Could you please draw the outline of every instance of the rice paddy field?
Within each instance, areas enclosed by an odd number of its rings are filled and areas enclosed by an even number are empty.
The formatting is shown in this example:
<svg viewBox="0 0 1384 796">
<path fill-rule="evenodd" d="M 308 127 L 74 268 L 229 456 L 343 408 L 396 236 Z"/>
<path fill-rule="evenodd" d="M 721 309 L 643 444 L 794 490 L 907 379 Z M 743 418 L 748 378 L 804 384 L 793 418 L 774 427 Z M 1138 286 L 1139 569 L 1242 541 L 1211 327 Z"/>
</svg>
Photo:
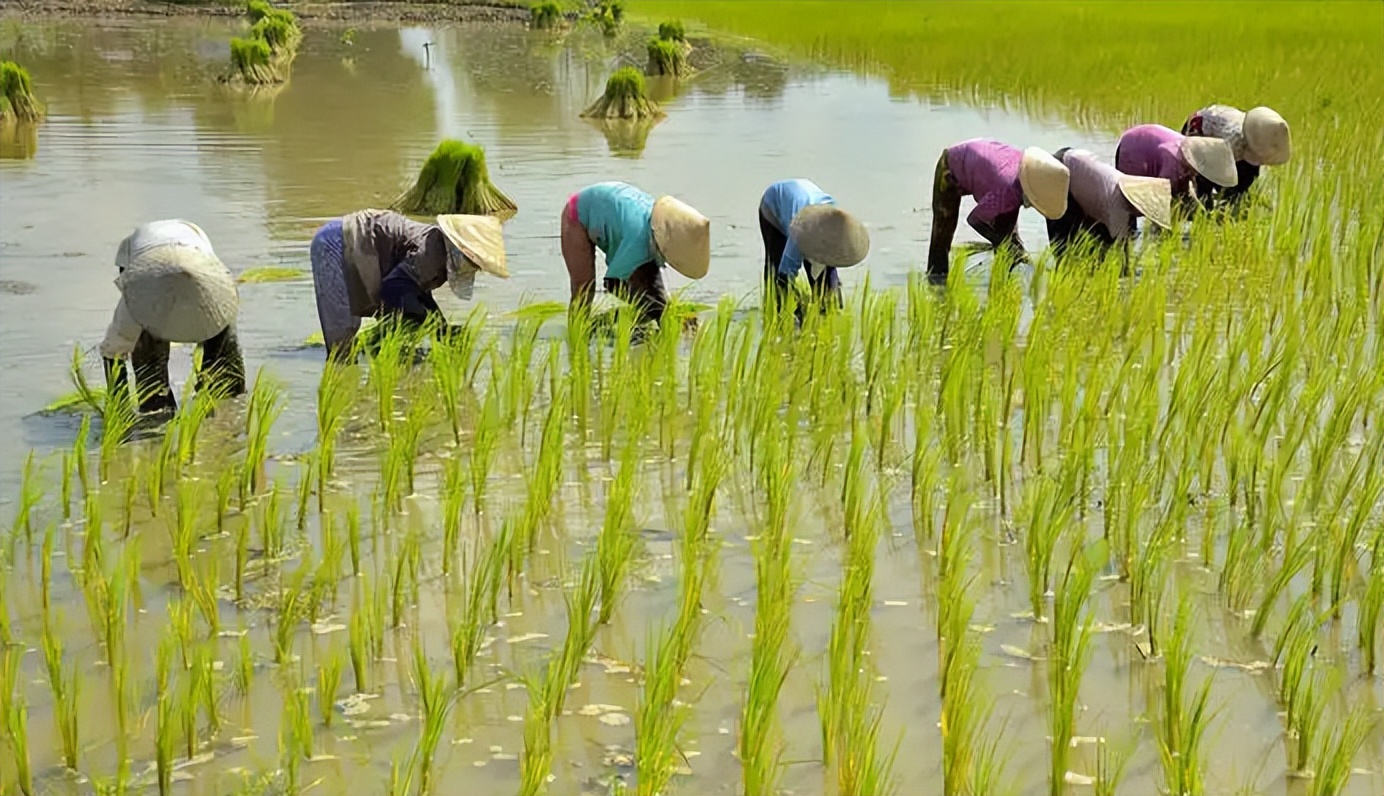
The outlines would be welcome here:
<svg viewBox="0 0 1384 796">
<path fill-rule="evenodd" d="M 632 5 L 626 39 L 505 30 L 369 28 L 352 38 L 308 29 L 287 85 L 276 97 L 216 97 L 207 82 L 233 31 L 223 23 L 5 22 L 0 51 L 26 59 L 50 119 L 0 166 L 0 443 L 9 454 L 0 470 L 0 794 L 842 794 L 1261 794 L 1374 796 L 1384 791 L 1384 81 L 1379 3 L 1148 4 L 648 1 Z M 1034 262 L 1013 269 L 978 254 L 939 287 L 922 278 L 931 166 L 941 146 L 974 135 L 1102 152 L 1129 123 L 1169 124 L 1211 101 L 1272 105 L 1294 125 L 1293 161 L 1266 171 L 1243 215 L 1195 218 L 1184 234 L 1145 237 L 1125 278 L 1117 258 L 1051 264 L 1031 212 L 1021 227 Z M 306 243 L 321 220 L 392 197 L 440 137 L 457 133 L 485 143 L 493 179 L 521 208 L 506 229 L 512 282 L 478 285 L 476 304 L 442 303 L 457 329 L 440 341 L 390 334 L 355 366 L 330 365 L 304 341 L 315 327 L 310 282 L 265 278 L 263 268 L 306 269 Z M 241 328 L 254 389 L 219 404 L 186 391 L 173 421 L 155 428 L 123 412 L 39 412 L 70 389 L 115 305 L 109 252 L 136 223 L 177 214 L 198 221 L 242 280 Z M 628 312 L 566 316 L 556 215 L 571 188 L 610 177 L 680 194 L 713 218 L 715 246 L 709 279 L 675 286 L 686 310 L 637 338 Z M 847 274 L 846 308 L 794 318 L 760 312 L 753 203 L 770 180 L 811 175 L 872 224 L 872 258 Z M 668 115 L 633 152 L 578 116 L 660 20 L 734 40 L 742 56 L 660 95 Z M 348 97 L 381 109 L 366 121 Z"/>
</svg>

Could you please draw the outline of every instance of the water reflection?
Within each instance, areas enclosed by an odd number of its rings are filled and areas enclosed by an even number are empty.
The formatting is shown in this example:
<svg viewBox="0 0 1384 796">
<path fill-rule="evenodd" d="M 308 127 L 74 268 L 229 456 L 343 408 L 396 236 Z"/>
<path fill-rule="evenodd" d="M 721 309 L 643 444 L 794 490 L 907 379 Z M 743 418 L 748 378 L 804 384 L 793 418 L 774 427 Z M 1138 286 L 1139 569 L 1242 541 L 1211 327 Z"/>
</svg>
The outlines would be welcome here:
<svg viewBox="0 0 1384 796">
<path fill-rule="evenodd" d="M 32 123 L 8 121 L 0 124 L 0 159 L 21 160 L 32 159 L 36 155 L 38 148 L 38 125 Z"/>
</svg>

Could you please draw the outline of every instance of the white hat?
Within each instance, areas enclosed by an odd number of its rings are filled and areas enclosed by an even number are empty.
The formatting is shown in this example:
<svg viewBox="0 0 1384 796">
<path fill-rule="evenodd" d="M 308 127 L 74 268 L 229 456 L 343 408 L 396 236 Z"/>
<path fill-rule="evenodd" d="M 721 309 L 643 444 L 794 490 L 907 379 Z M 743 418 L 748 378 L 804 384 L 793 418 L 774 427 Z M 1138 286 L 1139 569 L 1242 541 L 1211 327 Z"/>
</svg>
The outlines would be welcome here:
<svg viewBox="0 0 1384 796">
<path fill-rule="evenodd" d="M 1024 195 L 1028 202 L 1047 219 L 1060 219 L 1066 212 L 1070 174 L 1066 166 L 1048 153 L 1037 147 L 1030 147 L 1024 150 L 1019 171 L 1019 178 Z"/>
<path fill-rule="evenodd" d="M 132 318 L 153 336 L 169 342 L 198 343 L 214 337 L 234 321 L 238 308 L 238 294 L 234 278 L 224 264 L 212 253 L 189 246 L 170 244 L 147 248 L 136 255 L 117 279 L 125 304 Z"/>
<path fill-rule="evenodd" d="M 494 216 L 453 214 L 436 216 L 436 223 L 450 243 L 458 249 L 479 269 L 499 278 L 509 278 L 501 221 Z"/>
<path fill-rule="evenodd" d="M 1183 157 L 1197 173 L 1221 187 L 1233 187 L 1239 182 L 1233 151 L 1229 143 L 1222 139 L 1210 137 L 1186 136 L 1181 139 L 1180 150 Z"/>
<path fill-rule="evenodd" d="M 709 268 L 710 252 L 710 220 L 673 196 L 663 196 L 655 201 L 652 211 L 651 226 L 655 244 L 666 262 L 681 274 L 692 279 L 699 279 L 705 276 Z"/>
<path fill-rule="evenodd" d="M 1288 161 L 1291 153 L 1291 139 L 1288 124 L 1278 113 L 1269 108 L 1260 106 L 1246 112 L 1242 128 L 1248 153 L 1257 164 L 1269 166 L 1280 165 Z"/>
<path fill-rule="evenodd" d="M 831 267 L 848 267 L 856 265 L 865 259 L 870 247 L 869 235 L 864 225 L 849 213 L 831 204 L 817 204 L 806 207 L 797 213 L 790 225 L 790 235 L 797 243 L 805 259 L 815 264 Z"/>
<path fill-rule="evenodd" d="M 1163 229 L 1172 229 L 1171 211 L 1171 188 L 1169 180 L 1161 178 L 1153 178 L 1121 174 L 1118 184 L 1121 192 L 1125 198 L 1142 216 Z"/>
</svg>

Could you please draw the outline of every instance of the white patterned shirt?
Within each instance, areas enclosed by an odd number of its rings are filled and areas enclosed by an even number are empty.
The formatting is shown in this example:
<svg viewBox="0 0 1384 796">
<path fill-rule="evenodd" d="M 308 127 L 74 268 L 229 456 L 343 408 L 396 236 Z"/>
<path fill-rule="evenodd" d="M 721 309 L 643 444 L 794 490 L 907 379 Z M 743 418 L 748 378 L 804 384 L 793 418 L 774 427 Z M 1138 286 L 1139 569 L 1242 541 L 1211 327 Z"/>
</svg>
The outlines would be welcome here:
<svg viewBox="0 0 1384 796">
<path fill-rule="evenodd" d="M 1243 131 L 1245 112 L 1231 106 L 1215 104 L 1202 109 L 1194 113 L 1187 121 L 1183 131 L 1185 135 L 1218 138 L 1227 142 L 1232 148 L 1236 161 L 1248 161 L 1247 155 L 1248 147 Z"/>
</svg>

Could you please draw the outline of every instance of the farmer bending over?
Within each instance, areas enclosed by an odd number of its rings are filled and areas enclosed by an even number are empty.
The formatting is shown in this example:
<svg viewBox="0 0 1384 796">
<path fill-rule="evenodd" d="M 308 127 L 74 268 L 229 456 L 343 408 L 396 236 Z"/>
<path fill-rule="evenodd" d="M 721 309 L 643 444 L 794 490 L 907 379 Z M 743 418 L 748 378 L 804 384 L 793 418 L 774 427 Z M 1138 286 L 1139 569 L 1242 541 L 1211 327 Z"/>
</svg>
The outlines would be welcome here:
<svg viewBox="0 0 1384 796">
<path fill-rule="evenodd" d="M 242 394 L 245 388 L 244 365 L 236 337 L 235 322 L 238 309 L 238 294 L 234 278 L 214 252 L 207 235 L 195 224 L 179 220 L 160 220 L 142 225 L 121 242 L 115 261 L 120 274 L 115 281 L 122 295 L 100 348 L 109 396 L 126 396 L 130 387 L 123 359 L 131 358 L 139 412 L 150 413 L 177 410 L 169 376 L 168 363 L 171 342 L 197 344 L 203 349 L 197 387 L 230 396 Z"/>
<path fill-rule="evenodd" d="M 318 313 L 329 357 L 344 361 L 349 356 L 363 317 L 380 317 L 418 326 L 442 314 L 431 293 L 446 283 L 459 299 L 471 298 L 476 272 L 483 271 L 501 278 L 508 278 L 501 222 L 492 216 L 439 215 L 435 224 L 419 223 L 393 211 L 366 209 L 329 222 L 319 229 L 311 242 L 310 253 Z"/>
<path fill-rule="evenodd" d="M 1126 271 L 1128 267 L 1129 241 L 1138 217 L 1142 216 L 1165 230 L 1171 226 L 1171 194 L 1168 179 L 1124 175 L 1109 164 L 1099 161 L 1093 153 L 1084 149 L 1062 148 L 1053 156 L 1068 168 L 1070 174 L 1067 210 L 1061 218 L 1048 220 L 1047 227 L 1050 244 L 1059 261 L 1080 237 L 1090 238 L 1099 257 L 1103 257 L 1116 242 L 1123 242 Z"/>
<path fill-rule="evenodd" d="M 1256 107 L 1247 112 L 1225 105 L 1211 105 L 1192 114 L 1183 125 L 1181 134 L 1190 137 L 1206 137 L 1224 140 L 1230 145 L 1235 161 L 1237 181 L 1234 185 L 1215 192 L 1215 198 L 1232 206 L 1236 205 L 1258 177 L 1261 166 L 1275 166 L 1288 162 L 1291 152 L 1291 139 L 1288 124 L 1278 113 L 1266 107 Z M 1202 204 L 1209 207 L 1213 196 L 1206 196 Z"/>
<path fill-rule="evenodd" d="M 1228 188 L 1236 185 L 1237 177 L 1233 153 L 1229 144 L 1217 138 L 1188 137 L 1161 125 L 1147 124 L 1130 128 L 1120 137 L 1115 154 L 1115 166 L 1119 171 L 1130 175 L 1168 179 L 1173 199 L 1184 207 L 1193 207 L 1196 197 L 1209 196 L 1217 187 Z"/>
<path fill-rule="evenodd" d="M 705 216 L 671 196 L 654 197 L 636 187 L 622 182 L 604 182 L 591 185 L 570 196 L 561 215 L 561 246 L 571 285 L 571 307 L 587 308 L 595 293 L 595 249 L 601 249 L 606 259 L 605 290 L 636 306 L 644 321 L 659 321 L 667 305 L 667 295 L 660 270 L 665 263 L 690 279 L 700 279 L 708 272 L 710 252 L 710 222 Z"/>
<path fill-rule="evenodd" d="M 759 208 L 759 221 L 765 252 L 765 306 L 773 306 L 791 286 L 798 273 L 805 267 L 813 299 L 821 302 L 823 308 L 829 305 L 840 306 L 842 302 L 838 268 L 855 266 L 865 259 L 870 245 L 868 232 L 861 222 L 836 206 L 834 198 L 811 181 L 804 179 L 788 179 L 773 183 L 763 194 Z"/>
<path fill-rule="evenodd" d="M 934 278 L 945 277 L 949 271 L 951 246 L 958 222 L 961 199 L 965 196 L 974 196 L 978 205 L 967 217 L 968 224 L 995 248 L 1006 247 L 1016 256 L 1023 258 L 1023 246 L 1016 231 L 1019 210 L 1025 206 L 1033 207 L 1048 219 L 1061 218 L 1066 209 L 1068 186 L 1068 169 L 1050 155 L 1035 147 L 1022 150 L 991 139 L 978 138 L 961 142 L 945 149 L 938 161 L 933 186 L 933 220 L 927 272 Z"/>
</svg>

